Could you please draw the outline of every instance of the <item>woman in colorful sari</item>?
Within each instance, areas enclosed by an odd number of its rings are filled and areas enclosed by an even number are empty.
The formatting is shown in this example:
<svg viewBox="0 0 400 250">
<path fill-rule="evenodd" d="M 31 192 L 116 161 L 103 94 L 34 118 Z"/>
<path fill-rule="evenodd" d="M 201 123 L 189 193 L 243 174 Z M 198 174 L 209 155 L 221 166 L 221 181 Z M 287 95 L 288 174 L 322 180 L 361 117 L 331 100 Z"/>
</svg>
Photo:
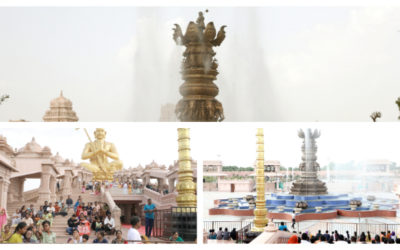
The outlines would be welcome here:
<svg viewBox="0 0 400 250">
<path fill-rule="evenodd" d="M 2 232 L 3 226 L 7 224 L 7 216 L 6 211 L 3 207 L 0 211 L 0 233 Z"/>
</svg>

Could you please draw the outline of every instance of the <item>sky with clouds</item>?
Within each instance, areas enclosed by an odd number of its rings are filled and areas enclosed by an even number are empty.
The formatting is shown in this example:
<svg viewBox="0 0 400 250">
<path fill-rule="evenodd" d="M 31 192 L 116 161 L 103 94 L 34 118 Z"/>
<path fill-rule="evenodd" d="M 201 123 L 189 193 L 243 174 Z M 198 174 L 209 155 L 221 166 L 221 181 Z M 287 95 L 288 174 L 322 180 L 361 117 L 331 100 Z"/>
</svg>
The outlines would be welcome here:
<svg viewBox="0 0 400 250">
<path fill-rule="evenodd" d="M 382 121 L 396 121 L 399 114 L 395 101 L 400 95 L 400 78 L 398 72 L 400 65 L 400 7 L 265 7 L 261 8 L 231 7 L 213 7 L 205 15 L 205 22 L 214 21 L 217 28 L 227 24 L 226 39 L 221 47 L 216 48 L 220 74 L 216 82 L 220 89 L 219 99 L 224 105 L 226 121 L 370 121 L 369 115 L 374 111 L 382 111 Z M 0 106 L 0 120 L 21 119 L 40 122 L 52 99 L 58 96 L 61 90 L 72 101 L 80 121 L 159 121 L 161 104 L 176 103 L 180 98 L 178 90 L 182 82 L 179 71 L 183 48 L 176 46 L 172 38 L 173 23 L 179 23 L 184 31 L 188 22 L 196 19 L 198 10 L 206 10 L 201 7 L 187 7 L 183 8 L 165 7 L 155 8 L 118 7 L 0 7 L 0 29 L 2 36 L 0 43 L 0 93 L 7 93 L 12 97 Z"/>
</svg>

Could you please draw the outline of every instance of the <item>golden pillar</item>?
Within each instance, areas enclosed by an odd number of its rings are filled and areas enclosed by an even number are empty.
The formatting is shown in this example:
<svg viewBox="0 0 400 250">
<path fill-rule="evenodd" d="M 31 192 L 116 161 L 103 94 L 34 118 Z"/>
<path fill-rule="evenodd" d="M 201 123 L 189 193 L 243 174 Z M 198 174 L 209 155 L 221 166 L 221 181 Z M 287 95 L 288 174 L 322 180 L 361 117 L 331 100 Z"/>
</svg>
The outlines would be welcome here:
<svg viewBox="0 0 400 250">
<path fill-rule="evenodd" d="M 260 232 L 263 231 L 267 224 L 268 223 L 265 197 L 264 166 L 264 137 L 262 128 L 258 128 L 256 136 L 257 140 L 257 150 L 256 173 L 256 190 L 257 194 L 256 201 L 256 208 L 254 211 L 255 218 L 254 219 L 254 228 L 252 228 L 252 231 Z"/>
<path fill-rule="evenodd" d="M 179 157 L 178 161 L 179 165 L 178 176 L 177 190 L 178 194 L 176 200 L 178 207 L 197 207 L 196 184 L 193 180 L 193 171 L 191 167 L 190 146 L 190 137 L 188 128 L 178 128 L 178 147 Z"/>
</svg>

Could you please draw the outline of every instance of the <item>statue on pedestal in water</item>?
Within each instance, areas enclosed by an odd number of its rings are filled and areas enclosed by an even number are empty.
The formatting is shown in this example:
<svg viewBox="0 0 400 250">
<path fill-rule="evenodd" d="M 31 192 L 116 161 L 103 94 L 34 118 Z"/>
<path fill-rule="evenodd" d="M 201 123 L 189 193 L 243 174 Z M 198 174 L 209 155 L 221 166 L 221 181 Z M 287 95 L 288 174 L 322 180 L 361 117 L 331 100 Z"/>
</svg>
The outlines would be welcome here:
<svg viewBox="0 0 400 250">
<path fill-rule="evenodd" d="M 114 172 L 122 169 L 123 165 L 119 158 L 115 145 L 112 143 L 105 141 L 106 131 L 102 128 L 97 128 L 94 133 L 95 139 L 93 142 L 85 129 L 85 131 L 88 137 L 90 142 L 85 145 L 82 155 L 83 160 L 89 159 L 91 163 L 81 163 L 81 165 L 93 173 L 93 181 L 113 181 Z M 111 162 L 107 161 L 110 157 Z"/>
<path fill-rule="evenodd" d="M 300 180 L 294 182 L 291 188 L 290 194 L 301 195 L 316 195 L 327 194 L 327 189 L 324 182 L 319 180 L 317 174 L 320 169 L 320 167 L 316 160 L 317 160 L 316 151 L 317 153 L 316 139 L 320 137 L 320 131 L 316 130 L 315 129 L 313 133 L 310 128 L 305 131 L 301 130 L 298 131 L 298 136 L 303 139 L 303 143 L 301 148 L 303 153 L 302 157 L 302 161 L 299 166 L 301 172 L 301 176 Z"/>
<path fill-rule="evenodd" d="M 225 38 L 225 25 L 221 27 L 217 34 L 213 21 L 205 25 L 203 12 L 199 12 L 199 16 L 195 22 L 191 21 L 188 25 L 184 35 L 179 25 L 175 23 L 173 38 L 177 45 L 185 46 L 186 50 L 183 54 L 184 58 L 182 64 L 182 77 L 185 82 L 180 86 L 180 92 L 183 97 L 176 106 L 175 113 L 180 121 L 222 121 L 224 117 L 222 104 L 214 98 L 219 94 L 219 89 L 213 82 L 218 74 L 218 65 L 217 61 L 214 57 L 216 54 L 213 49 L 214 46 L 220 46 Z"/>
</svg>

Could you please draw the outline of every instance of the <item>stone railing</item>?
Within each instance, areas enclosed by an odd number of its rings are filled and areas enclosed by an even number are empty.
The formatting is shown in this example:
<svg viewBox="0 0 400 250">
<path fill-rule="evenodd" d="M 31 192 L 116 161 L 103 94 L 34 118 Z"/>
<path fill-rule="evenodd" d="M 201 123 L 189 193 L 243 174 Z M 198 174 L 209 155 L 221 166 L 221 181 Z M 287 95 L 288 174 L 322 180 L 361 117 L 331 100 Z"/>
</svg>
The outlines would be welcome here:
<svg viewBox="0 0 400 250">
<path fill-rule="evenodd" d="M 109 190 L 104 188 L 105 187 L 101 187 L 101 196 L 102 202 L 103 202 L 107 203 L 109 207 L 115 222 L 115 225 L 116 229 L 121 229 L 121 219 L 120 221 L 121 214 L 121 210 L 116 204 L 113 199 L 111 194 Z"/>
<path fill-rule="evenodd" d="M 145 186 L 143 190 L 144 195 L 151 199 L 157 203 L 160 204 L 161 202 L 162 196 L 163 195 L 146 187 Z"/>
<path fill-rule="evenodd" d="M 36 200 L 39 196 L 39 192 L 38 194 L 39 188 L 31 190 L 30 190 L 23 193 L 23 200 L 25 201 L 29 201 Z"/>
<path fill-rule="evenodd" d="M 174 206 L 178 205 L 176 203 L 177 192 L 173 192 L 175 193 L 170 193 L 162 196 L 161 201 L 163 206 L 168 207 L 168 208 Z"/>
</svg>

